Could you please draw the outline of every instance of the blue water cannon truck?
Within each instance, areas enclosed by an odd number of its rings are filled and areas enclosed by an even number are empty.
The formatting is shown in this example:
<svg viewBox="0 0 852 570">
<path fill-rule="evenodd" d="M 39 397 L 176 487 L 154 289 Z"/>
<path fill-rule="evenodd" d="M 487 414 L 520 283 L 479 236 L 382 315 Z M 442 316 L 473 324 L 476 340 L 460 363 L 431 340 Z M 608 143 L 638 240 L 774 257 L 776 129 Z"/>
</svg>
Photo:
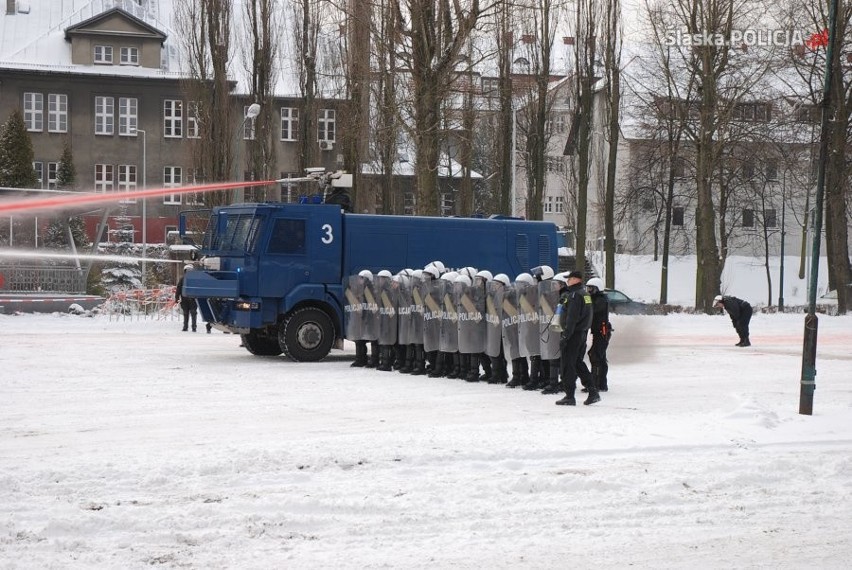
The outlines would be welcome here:
<svg viewBox="0 0 852 570">
<path fill-rule="evenodd" d="M 405 268 L 419 268 L 436 259 L 450 269 L 471 266 L 513 276 L 544 263 L 556 268 L 559 240 L 554 223 L 495 217 L 486 219 L 354 214 L 343 211 L 339 205 L 311 204 L 258 203 L 223 206 L 210 210 L 206 231 L 196 253 L 196 269 L 185 274 L 183 295 L 197 299 L 202 317 L 217 329 L 241 335 L 245 348 L 254 355 L 285 355 L 296 361 L 317 361 L 327 356 L 332 348 L 343 348 L 345 287 L 348 277 L 366 269 L 376 272 L 385 268 L 394 273 Z M 186 212 L 181 215 L 180 233 L 187 236 Z"/>
</svg>

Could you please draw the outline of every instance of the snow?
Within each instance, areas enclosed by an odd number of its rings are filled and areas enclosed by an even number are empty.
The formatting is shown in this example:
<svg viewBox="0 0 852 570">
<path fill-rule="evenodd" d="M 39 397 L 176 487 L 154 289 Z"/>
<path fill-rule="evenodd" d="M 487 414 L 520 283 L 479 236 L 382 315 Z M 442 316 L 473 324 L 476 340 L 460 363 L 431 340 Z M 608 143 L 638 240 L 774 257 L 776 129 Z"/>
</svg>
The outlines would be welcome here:
<svg viewBox="0 0 852 570">
<path fill-rule="evenodd" d="M 852 553 L 852 374 L 852 317 L 820 316 L 814 415 L 798 415 L 803 315 L 756 313 L 752 322 L 752 348 L 740 349 L 729 319 L 723 315 L 615 316 L 608 391 L 595 406 L 555 407 L 556 397 L 491 385 L 351 368 L 353 345 L 317 364 L 251 356 L 233 335 L 181 332 L 177 318 L 86 317 L 65 315 L 0 315 L 0 565 L 4 568 L 139 568 L 151 565 L 199 568 L 554 568 L 558 567 L 647 568 L 846 568 Z M 630 280 L 650 279 L 651 269 L 636 263 Z"/>
</svg>

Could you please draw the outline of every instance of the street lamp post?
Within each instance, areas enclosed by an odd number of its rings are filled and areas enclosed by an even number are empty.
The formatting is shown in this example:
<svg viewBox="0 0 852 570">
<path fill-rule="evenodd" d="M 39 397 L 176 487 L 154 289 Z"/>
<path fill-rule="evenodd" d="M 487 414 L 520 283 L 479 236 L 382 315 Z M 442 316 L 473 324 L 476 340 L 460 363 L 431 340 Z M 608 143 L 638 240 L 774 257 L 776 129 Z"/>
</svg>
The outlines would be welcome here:
<svg viewBox="0 0 852 570">
<path fill-rule="evenodd" d="M 147 272 L 147 204 L 146 198 L 142 197 L 142 220 L 141 229 L 143 246 L 142 275 L 142 283 L 144 289 Z M 146 181 L 147 159 L 146 131 L 138 128 L 135 131 L 142 134 L 142 188 L 146 189 Z"/>
<path fill-rule="evenodd" d="M 785 167 L 782 179 L 782 206 L 781 229 L 780 260 L 779 285 L 779 290 L 778 309 L 782 314 L 784 310 L 784 276 L 785 254 L 785 224 L 786 202 L 786 178 L 787 168 Z"/>
<path fill-rule="evenodd" d="M 259 114 L 261 110 L 261 105 L 257 103 L 252 103 L 245 111 L 243 120 L 236 133 L 236 139 L 235 143 L 237 147 L 235 155 L 234 168 L 234 180 L 239 182 L 239 172 L 242 146 L 240 133 L 244 133 L 244 129 L 247 122 L 256 118 Z M 234 190 L 234 201 L 239 202 L 243 201 L 243 188 L 238 188 Z"/>
</svg>

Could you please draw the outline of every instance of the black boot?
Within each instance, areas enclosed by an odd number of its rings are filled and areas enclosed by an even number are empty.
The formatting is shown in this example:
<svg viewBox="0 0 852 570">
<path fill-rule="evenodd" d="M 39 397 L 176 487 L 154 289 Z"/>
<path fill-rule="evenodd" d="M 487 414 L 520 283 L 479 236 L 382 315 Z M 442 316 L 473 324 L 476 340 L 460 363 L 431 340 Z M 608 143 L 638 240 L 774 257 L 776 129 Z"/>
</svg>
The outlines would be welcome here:
<svg viewBox="0 0 852 570">
<path fill-rule="evenodd" d="M 391 371 L 394 359 L 393 354 L 393 347 L 389 345 L 380 345 L 379 350 L 379 363 L 376 369 L 380 371 Z"/>
<path fill-rule="evenodd" d="M 405 364 L 406 360 L 406 352 L 407 346 L 403 345 L 397 343 L 393 348 L 394 352 L 394 361 L 392 366 L 393 370 L 399 371 Z"/>
<path fill-rule="evenodd" d="M 426 357 L 423 345 L 414 345 L 414 357 L 411 374 L 416 376 L 426 374 Z"/>
<path fill-rule="evenodd" d="M 556 394 L 560 392 L 559 381 L 559 360 L 548 361 L 549 365 L 548 370 L 548 379 L 547 384 L 541 393 L 547 395 Z"/>
<path fill-rule="evenodd" d="M 461 356 L 466 356 L 468 361 L 465 370 L 464 380 L 468 382 L 477 382 L 480 380 L 479 373 L 479 354 L 469 354 Z"/>
<path fill-rule="evenodd" d="M 367 362 L 366 367 L 371 368 L 376 368 L 379 364 L 379 349 L 377 341 L 370 341 L 370 356 Z"/>
<path fill-rule="evenodd" d="M 490 384 L 506 384 L 508 377 L 506 366 L 506 362 L 501 356 L 490 358 L 491 363 L 492 375 L 488 382 Z"/>
<path fill-rule="evenodd" d="M 440 377 L 444 375 L 445 357 L 445 353 L 438 351 L 435 354 L 431 371 L 428 374 L 429 377 L 434 378 Z"/>
<path fill-rule="evenodd" d="M 457 351 L 453 353 L 448 353 L 445 357 L 447 364 L 448 372 L 445 377 L 452 379 L 456 379 L 460 377 L 460 355 Z"/>
<path fill-rule="evenodd" d="M 367 356 L 367 346 L 366 341 L 355 341 L 356 352 L 356 356 L 354 360 L 351 365 L 353 367 L 362 367 L 366 366 L 368 361 Z"/>
<path fill-rule="evenodd" d="M 520 359 L 513 359 L 511 362 L 512 371 L 511 378 L 506 385 L 507 388 L 514 388 L 518 386 L 522 386 L 521 372 L 519 363 Z"/>
<path fill-rule="evenodd" d="M 478 355 L 474 355 L 473 357 L 478 359 L 479 363 L 482 367 L 483 373 L 478 379 L 482 381 L 490 382 L 493 375 L 493 369 L 492 365 L 491 360 L 485 353 Z"/>
<path fill-rule="evenodd" d="M 409 373 L 413 370 L 414 352 L 414 345 L 405 345 L 402 347 L 403 351 L 403 355 L 402 362 L 399 368 L 399 372 L 405 374 Z"/>
<path fill-rule="evenodd" d="M 544 384 L 542 376 L 542 361 L 540 356 L 530 356 L 530 363 L 529 380 L 523 387 L 524 390 L 538 390 L 544 387 Z"/>
<path fill-rule="evenodd" d="M 575 396 L 576 384 L 576 379 L 569 382 L 563 379 L 560 385 L 566 396 L 560 400 L 556 401 L 556 405 L 564 405 L 575 406 L 576 404 Z"/>
</svg>

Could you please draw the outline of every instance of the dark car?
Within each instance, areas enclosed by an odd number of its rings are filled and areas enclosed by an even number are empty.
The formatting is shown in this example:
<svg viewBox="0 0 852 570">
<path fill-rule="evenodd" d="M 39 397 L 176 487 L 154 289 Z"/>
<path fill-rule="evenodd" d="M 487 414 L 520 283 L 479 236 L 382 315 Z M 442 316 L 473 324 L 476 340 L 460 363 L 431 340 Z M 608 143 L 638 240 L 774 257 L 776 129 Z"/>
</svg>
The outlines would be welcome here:
<svg viewBox="0 0 852 570">
<path fill-rule="evenodd" d="M 625 294 L 620 291 L 612 289 L 605 289 L 604 292 L 608 298 L 610 312 L 618 314 L 633 315 L 639 315 L 650 314 L 650 306 L 645 303 L 633 300 Z"/>
</svg>

